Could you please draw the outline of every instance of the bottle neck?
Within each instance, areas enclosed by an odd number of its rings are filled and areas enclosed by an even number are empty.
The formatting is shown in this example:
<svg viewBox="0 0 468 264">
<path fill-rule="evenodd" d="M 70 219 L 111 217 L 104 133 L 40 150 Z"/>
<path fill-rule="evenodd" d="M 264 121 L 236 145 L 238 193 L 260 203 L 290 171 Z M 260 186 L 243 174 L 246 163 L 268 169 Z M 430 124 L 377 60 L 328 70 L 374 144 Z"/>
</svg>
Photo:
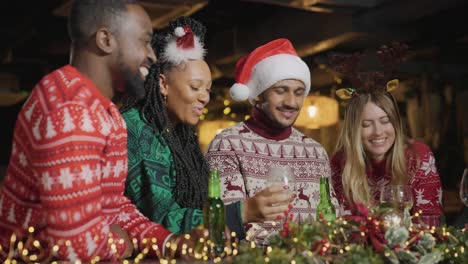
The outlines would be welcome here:
<svg viewBox="0 0 468 264">
<path fill-rule="evenodd" d="M 329 187 L 329 183 L 328 178 L 324 177 L 323 176 L 320 180 L 320 200 L 323 201 L 321 200 L 325 201 L 330 199 Z"/>
<path fill-rule="evenodd" d="M 210 173 L 208 185 L 208 198 L 220 198 L 220 183 L 219 176 L 217 172 L 218 171 L 211 171 Z"/>
</svg>

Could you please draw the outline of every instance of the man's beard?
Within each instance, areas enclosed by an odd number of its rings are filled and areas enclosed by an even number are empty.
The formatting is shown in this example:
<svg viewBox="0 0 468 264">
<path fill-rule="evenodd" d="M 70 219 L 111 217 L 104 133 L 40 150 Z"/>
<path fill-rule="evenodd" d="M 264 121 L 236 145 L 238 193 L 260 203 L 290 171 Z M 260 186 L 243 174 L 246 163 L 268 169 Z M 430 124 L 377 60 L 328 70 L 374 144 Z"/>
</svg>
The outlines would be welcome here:
<svg viewBox="0 0 468 264">
<path fill-rule="evenodd" d="M 145 92 L 144 83 L 145 81 L 140 77 L 139 72 L 135 73 L 130 70 L 128 66 L 124 64 L 123 56 L 121 52 L 119 52 L 118 59 L 120 72 L 122 76 L 123 80 L 122 89 L 123 87 L 123 92 L 126 96 L 140 100 L 144 98 L 146 93 Z"/>
<path fill-rule="evenodd" d="M 123 70 L 123 74 L 125 90 L 126 94 L 130 97 L 132 97 L 136 99 L 137 100 L 143 99 L 145 97 L 145 93 L 144 82 L 138 74 L 135 74 L 131 72 L 128 68 L 124 69 Z"/>
</svg>

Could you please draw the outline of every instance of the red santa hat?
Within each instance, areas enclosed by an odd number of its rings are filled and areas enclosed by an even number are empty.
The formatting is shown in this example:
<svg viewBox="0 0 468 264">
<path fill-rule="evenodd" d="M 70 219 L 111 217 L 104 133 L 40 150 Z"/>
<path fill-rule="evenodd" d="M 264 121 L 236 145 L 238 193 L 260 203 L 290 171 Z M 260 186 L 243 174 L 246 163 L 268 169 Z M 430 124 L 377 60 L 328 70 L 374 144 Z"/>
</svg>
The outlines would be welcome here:
<svg viewBox="0 0 468 264">
<path fill-rule="evenodd" d="M 174 65 L 178 65 L 183 62 L 191 60 L 203 59 L 206 53 L 202 43 L 199 37 L 195 35 L 189 25 L 185 25 L 184 27 L 177 27 L 172 33 L 165 37 L 169 39 L 162 55 L 163 60 L 172 62 Z"/>
<path fill-rule="evenodd" d="M 295 79 L 303 82 L 306 89 L 306 95 L 310 89 L 310 71 L 306 63 L 300 58 L 289 40 L 285 39 L 277 39 L 257 48 L 248 55 L 239 60 L 236 65 L 235 74 L 236 83 L 230 88 L 231 97 L 236 101 L 243 101 L 249 98 L 250 104 L 255 104 L 255 98 L 276 83 L 282 80 L 291 79 Z"/>
</svg>

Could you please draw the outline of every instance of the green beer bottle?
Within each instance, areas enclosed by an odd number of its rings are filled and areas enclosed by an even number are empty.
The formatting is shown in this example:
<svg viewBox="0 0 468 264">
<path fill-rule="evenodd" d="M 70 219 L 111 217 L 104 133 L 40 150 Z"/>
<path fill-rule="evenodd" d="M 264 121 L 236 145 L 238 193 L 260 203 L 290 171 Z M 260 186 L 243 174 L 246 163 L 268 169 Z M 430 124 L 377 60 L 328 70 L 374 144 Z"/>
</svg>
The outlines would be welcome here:
<svg viewBox="0 0 468 264">
<path fill-rule="evenodd" d="M 320 180 L 320 200 L 316 210 L 316 220 L 319 221 L 320 219 L 320 215 L 323 215 L 323 219 L 329 222 L 335 220 L 336 218 L 335 208 L 331 201 L 330 194 L 329 183 L 329 179 L 326 177 L 322 177 Z"/>
<path fill-rule="evenodd" d="M 224 252 L 225 242 L 225 211 L 224 204 L 220 197 L 220 181 L 217 169 L 210 171 L 208 186 L 208 199 L 204 206 L 203 215 L 204 213 L 204 222 L 205 228 L 209 229 L 209 238 L 213 244 L 212 251 L 216 256 L 220 256 Z"/>
</svg>

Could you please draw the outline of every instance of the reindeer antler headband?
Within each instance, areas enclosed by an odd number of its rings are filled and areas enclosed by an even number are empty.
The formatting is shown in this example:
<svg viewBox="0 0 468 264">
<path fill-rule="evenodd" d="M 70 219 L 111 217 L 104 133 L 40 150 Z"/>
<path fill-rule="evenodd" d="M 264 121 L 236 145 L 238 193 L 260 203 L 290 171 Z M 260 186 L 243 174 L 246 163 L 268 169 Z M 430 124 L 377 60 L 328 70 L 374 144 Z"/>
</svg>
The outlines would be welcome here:
<svg viewBox="0 0 468 264">
<path fill-rule="evenodd" d="M 391 75 L 395 70 L 398 64 L 405 59 L 405 55 L 407 54 L 408 46 L 404 44 L 396 42 L 393 42 L 389 45 L 382 45 L 376 53 L 382 66 L 382 71 L 360 71 L 360 62 L 363 56 L 362 53 L 355 53 L 351 55 L 334 55 L 329 59 L 334 70 L 344 76 L 348 77 L 352 84 L 352 88 L 343 88 L 336 91 L 336 95 L 341 99 L 346 100 L 364 93 L 371 93 L 380 90 L 390 92 L 399 87 L 399 80 L 395 79 L 388 81 Z"/>
</svg>

